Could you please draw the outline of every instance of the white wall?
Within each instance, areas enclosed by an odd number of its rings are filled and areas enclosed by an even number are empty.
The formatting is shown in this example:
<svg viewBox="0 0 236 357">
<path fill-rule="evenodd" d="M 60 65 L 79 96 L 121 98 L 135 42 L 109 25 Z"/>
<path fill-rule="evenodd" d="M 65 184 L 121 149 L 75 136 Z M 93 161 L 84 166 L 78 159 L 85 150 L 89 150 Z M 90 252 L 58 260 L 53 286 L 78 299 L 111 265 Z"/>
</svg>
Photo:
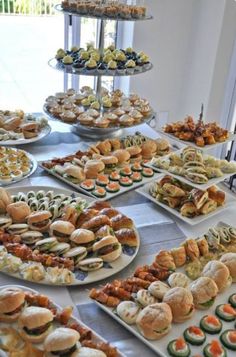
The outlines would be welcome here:
<svg viewBox="0 0 236 357">
<path fill-rule="evenodd" d="M 131 91 L 136 91 L 149 98 L 153 106 L 160 111 L 169 111 L 169 121 L 182 119 L 187 114 L 199 115 L 201 102 L 205 103 L 205 111 L 211 120 L 219 120 L 221 107 L 220 99 L 223 95 L 228 72 L 228 66 L 232 52 L 233 40 L 236 35 L 236 2 L 231 0 L 147 0 L 148 5 L 155 18 L 152 22 L 136 23 L 134 34 L 134 49 L 143 50 L 149 54 L 156 68 L 146 74 L 136 76 L 131 79 Z"/>
</svg>

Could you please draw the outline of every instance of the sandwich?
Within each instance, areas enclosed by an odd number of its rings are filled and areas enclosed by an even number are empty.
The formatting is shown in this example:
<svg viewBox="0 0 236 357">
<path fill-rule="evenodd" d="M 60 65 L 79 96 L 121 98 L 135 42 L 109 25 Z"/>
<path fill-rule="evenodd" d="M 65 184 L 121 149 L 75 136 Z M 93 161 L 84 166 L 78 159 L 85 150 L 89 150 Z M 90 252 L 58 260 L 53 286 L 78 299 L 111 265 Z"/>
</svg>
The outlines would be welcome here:
<svg viewBox="0 0 236 357">
<path fill-rule="evenodd" d="M 207 191 L 203 191 L 198 189 L 193 189 L 190 193 L 190 194 L 195 205 L 198 210 L 207 202 L 208 198 L 208 193 Z"/>
<path fill-rule="evenodd" d="M 211 278 L 205 277 L 201 277 L 196 280 L 190 285 L 190 289 L 193 296 L 193 298 L 194 304 L 197 309 L 204 310 L 210 308 L 214 303 L 218 292 L 218 288 L 215 282 Z"/>
<path fill-rule="evenodd" d="M 80 335 L 76 330 L 69 328 L 63 327 L 59 327 L 49 334 L 46 338 L 44 342 L 44 349 L 46 353 L 46 357 L 61 356 L 71 356 L 71 354 L 79 349 L 79 344 L 78 344 L 80 336 Z"/>
<path fill-rule="evenodd" d="M 9 289 L 5 289 L 1 290 L 0 295 L 0 321 L 2 322 L 6 322 L 10 323 L 16 321 L 20 315 L 24 306 L 25 302 L 25 293 L 21 289 L 13 288 L 7 288 Z"/>
<path fill-rule="evenodd" d="M 66 258 L 70 258 L 74 260 L 74 263 L 76 267 L 80 261 L 84 259 L 87 255 L 87 251 L 86 247 L 80 246 L 79 247 L 75 247 L 70 249 L 65 253 L 62 255 Z"/>
<path fill-rule="evenodd" d="M 142 335 L 146 338 L 150 340 L 158 340 L 164 336 L 169 332 L 171 328 L 172 316 L 171 308 L 165 303 L 158 303 L 147 306 L 139 312 L 136 322 L 138 329 Z"/>
<path fill-rule="evenodd" d="M 87 258 L 89 259 L 81 260 L 78 264 L 78 268 L 83 271 L 94 271 L 99 269 L 102 268 L 103 264 L 103 260 L 100 258 Z"/>
<path fill-rule="evenodd" d="M 166 139 L 160 138 L 161 139 L 156 139 L 155 141 L 157 146 L 156 153 L 159 156 L 163 156 L 169 154 L 170 150 L 170 145 L 168 141 Z"/>
<path fill-rule="evenodd" d="M 81 229 L 77 229 L 71 234 L 70 241 L 76 245 L 81 245 L 87 248 L 90 248 L 94 242 L 95 240 L 95 236 L 93 232 L 89 230 L 79 228 Z"/>
<path fill-rule="evenodd" d="M 142 155 L 143 159 L 147 159 L 148 160 L 153 158 L 153 156 L 155 156 L 157 148 L 157 145 L 155 141 L 153 140 L 148 140 L 143 143 L 141 148 L 142 150 Z"/>
<path fill-rule="evenodd" d="M 87 179 L 96 179 L 98 174 L 102 174 L 103 173 L 105 168 L 105 164 L 100 160 L 88 160 L 85 165 L 84 172 L 86 176 Z"/>
<path fill-rule="evenodd" d="M 231 285 L 232 281 L 232 279 L 230 275 L 230 272 L 228 268 L 224 263 L 220 261 L 212 260 L 207 263 L 204 268 L 202 274 L 202 276 L 211 278 L 216 284 L 218 288 L 219 292 L 221 292 Z"/>
<path fill-rule="evenodd" d="M 29 205 L 25 202 L 19 201 L 21 202 L 17 202 L 9 204 L 6 209 L 7 213 L 9 214 L 12 219 L 14 223 L 22 223 L 26 222 L 27 217 L 31 214 L 31 211 Z"/>
<path fill-rule="evenodd" d="M 57 239 L 54 237 L 49 237 L 51 238 L 46 238 L 39 240 L 35 243 L 35 249 L 36 249 L 42 252 L 46 252 L 51 250 L 53 246 L 57 245 Z"/>
<path fill-rule="evenodd" d="M 195 310 L 194 308 L 193 301 L 193 297 L 190 291 L 189 290 L 182 287 L 175 287 L 171 289 L 164 295 L 163 302 L 167 303 L 170 307 L 172 311 L 173 317 L 173 322 L 180 323 L 185 321 L 186 320 L 191 318 Z"/>
<path fill-rule="evenodd" d="M 20 234 L 24 233 L 24 232 L 28 231 L 28 225 L 24 223 L 15 223 L 17 224 L 13 224 L 8 227 L 7 230 L 8 233 L 13 235 Z"/>
<path fill-rule="evenodd" d="M 12 202 L 10 194 L 4 189 L 0 187 L 0 214 L 6 213 L 6 210 L 7 206 L 11 203 L 11 200 Z"/>
<path fill-rule="evenodd" d="M 35 230 L 41 232 L 45 232 L 49 229 L 51 222 L 50 217 L 51 219 L 52 215 L 49 211 L 44 210 L 46 211 L 37 211 L 30 214 L 27 219 L 27 222 L 31 230 Z"/>
<path fill-rule="evenodd" d="M 141 155 L 142 149 L 138 146 L 130 146 L 132 147 L 128 147 L 125 149 L 129 152 L 130 156 L 130 162 L 132 163 L 136 162 L 140 162 L 142 159 L 142 153 Z"/>
<path fill-rule="evenodd" d="M 82 182 L 86 177 L 84 172 L 82 168 L 78 166 L 73 165 L 69 165 L 64 169 L 63 173 L 65 174 L 63 176 L 73 183 L 77 184 L 78 183 Z"/>
<path fill-rule="evenodd" d="M 231 277 L 233 282 L 236 282 L 236 253 L 226 253 L 221 257 L 220 261 L 226 265 L 229 270 Z"/>
<path fill-rule="evenodd" d="M 9 217 L 1 216 L 0 219 L 0 229 L 5 229 L 11 225 L 12 225 L 12 219 Z"/>
<path fill-rule="evenodd" d="M 25 308 L 18 319 L 19 331 L 20 334 L 23 339 L 32 343 L 38 343 L 42 342 L 52 329 L 53 317 L 52 312 L 48 309 L 34 306 L 30 306 Z"/>
<path fill-rule="evenodd" d="M 37 136 L 39 131 L 39 124 L 35 122 L 31 122 L 33 123 L 28 123 L 21 125 L 21 129 L 23 134 L 26 139 L 29 139 Z"/>
<path fill-rule="evenodd" d="M 130 163 L 130 154 L 127 150 L 123 149 L 119 149 L 113 152 L 113 156 L 115 156 L 118 160 L 118 162 L 119 166 L 123 166 L 124 164 L 124 166 Z"/>
<path fill-rule="evenodd" d="M 104 261 L 107 262 L 111 262 L 117 259 L 118 259 L 122 252 L 122 248 L 120 243 L 119 242 L 116 237 L 112 236 L 108 236 L 103 238 L 99 241 L 93 244 L 93 252 Z"/>
<path fill-rule="evenodd" d="M 197 214 L 198 216 L 198 211 L 194 203 L 190 201 L 189 201 L 185 203 L 184 203 L 181 208 L 180 211 L 181 215 L 187 217 L 192 218 L 196 216 Z"/>
<path fill-rule="evenodd" d="M 105 173 L 109 173 L 114 170 L 117 166 L 118 162 L 118 159 L 114 156 L 105 156 L 101 158 L 101 160 L 104 164 L 105 165 L 105 169 L 104 171 Z"/>
<path fill-rule="evenodd" d="M 75 229 L 74 225 L 72 223 L 65 221 L 60 220 L 53 222 L 50 226 L 50 235 L 56 237 L 59 242 L 68 242 L 70 238 L 71 235 Z"/>
<path fill-rule="evenodd" d="M 35 231 L 26 231 L 26 232 L 21 234 L 21 241 L 25 244 L 29 245 L 33 245 L 38 241 L 43 239 L 43 234 L 41 232 Z"/>
<path fill-rule="evenodd" d="M 116 311 L 119 317 L 129 325 L 135 324 L 137 319 L 138 314 L 140 310 L 140 307 L 136 302 L 132 301 L 122 301 L 117 307 Z"/>
<path fill-rule="evenodd" d="M 3 127 L 6 130 L 10 131 L 14 131 L 19 128 L 22 122 L 22 118 L 17 116 L 13 117 L 12 117 L 6 120 L 5 121 Z"/>
</svg>

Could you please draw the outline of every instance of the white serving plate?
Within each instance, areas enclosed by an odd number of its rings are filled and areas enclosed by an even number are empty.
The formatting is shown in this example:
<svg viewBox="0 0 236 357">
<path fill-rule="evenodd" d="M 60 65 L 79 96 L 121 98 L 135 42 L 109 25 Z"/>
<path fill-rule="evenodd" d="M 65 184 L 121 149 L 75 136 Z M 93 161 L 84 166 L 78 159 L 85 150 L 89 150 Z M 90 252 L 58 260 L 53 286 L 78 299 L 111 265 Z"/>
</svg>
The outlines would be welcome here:
<svg viewBox="0 0 236 357">
<path fill-rule="evenodd" d="M 200 319 L 204 316 L 210 314 L 214 314 L 215 308 L 218 305 L 222 303 L 227 303 L 228 297 L 236 291 L 236 285 L 235 283 L 223 293 L 218 296 L 214 305 L 210 309 L 206 310 L 197 310 L 191 319 L 183 323 L 179 324 L 172 324 L 172 328 L 169 334 L 157 341 L 148 340 L 141 335 L 135 325 L 131 326 L 127 324 L 120 318 L 114 312 L 114 310 L 103 305 L 94 300 L 93 300 L 98 306 L 119 323 L 155 352 L 158 356 L 165 357 L 169 356 L 167 350 L 167 346 L 170 341 L 174 339 L 178 338 L 183 335 L 184 330 L 188 327 L 192 325 L 199 325 Z M 190 345 L 191 352 L 191 356 L 194 356 L 196 354 L 202 354 L 203 347 L 208 343 L 214 339 L 219 339 L 220 334 L 216 335 L 212 335 L 206 334 L 207 338 L 205 343 L 201 346 L 194 346 Z M 228 329 L 234 329 L 234 322 L 230 322 L 230 323 L 222 321 L 223 325 L 222 331 Z M 235 351 L 231 351 L 226 349 L 227 353 L 227 357 L 235 357 Z"/>
<path fill-rule="evenodd" d="M 31 168 L 30 172 L 26 175 L 20 178 L 15 179 L 12 181 L 8 183 L 0 183 L 0 187 L 6 187 L 19 182 L 29 177 L 36 171 L 38 164 L 36 160 L 33 155 L 25 151 L 31 162 Z M 1 143 L 0 141 L 0 145 L 1 147 Z"/>
<path fill-rule="evenodd" d="M 90 330 L 91 330 L 93 336 L 93 340 L 97 342 L 103 342 L 107 343 L 107 341 L 93 330 L 76 317 L 72 316 L 70 320 L 71 324 L 72 323 L 74 322 L 80 324 L 81 326 Z M 2 287 L 1 285 L 0 291 L 3 289 L 7 289 L 12 288 L 10 289 L 18 288 L 34 294 L 40 294 L 39 292 L 33 289 L 29 288 L 25 286 L 19 285 L 3 285 Z M 54 307 L 55 306 L 60 312 L 62 309 L 62 307 L 54 302 L 54 300 L 53 302 L 49 296 L 50 301 L 52 301 Z M 15 326 L 17 325 L 13 324 L 0 323 L 0 327 L 2 325 L 6 326 L 10 326 L 17 327 Z M 0 356 L 2 357 L 2 356 L 6 357 L 9 355 L 1 350 L 0 351 Z M 126 357 L 125 355 L 118 350 L 118 353 L 119 357 Z M 40 345 L 39 344 L 35 344 L 34 343 L 35 347 L 40 349 Z M 56 327 L 60 327 L 60 325 L 56 323 L 54 323 L 55 328 Z"/>
<path fill-rule="evenodd" d="M 149 178 L 143 177 L 143 181 L 135 183 L 134 182 L 132 186 L 125 187 L 120 185 L 120 189 L 119 191 L 115 193 L 111 193 L 107 192 L 106 197 L 102 198 L 98 200 L 109 200 L 118 196 L 125 193 L 138 188 L 139 187 L 152 181 L 160 177 L 161 173 L 155 173 L 154 171 L 154 176 L 153 176 Z M 97 197 L 92 194 L 91 192 L 87 191 L 80 187 L 80 185 L 75 184 L 69 181 L 65 178 L 49 169 L 46 168 L 41 164 L 46 161 L 40 162 L 39 161 L 39 166 L 53 176 L 64 182 L 70 186 L 77 191 L 81 192 L 86 195 L 87 195 L 96 199 L 98 199 Z"/>
<path fill-rule="evenodd" d="M 123 253 L 118 259 L 111 263 L 105 263 L 103 268 L 89 273 L 78 270 L 74 272 L 78 278 L 71 284 L 54 284 L 46 279 L 46 278 L 40 281 L 32 281 L 35 283 L 47 285 L 54 285 L 73 286 L 84 285 L 96 282 L 101 280 L 106 279 L 119 272 L 129 265 L 135 258 L 138 253 L 140 246 L 140 237 L 137 229 L 134 227 L 138 241 L 137 248 L 129 247 L 123 249 Z M 70 190 L 53 187 L 45 186 L 33 186 L 27 187 L 21 186 L 23 187 L 15 187 L 7 190 L 9 193 L 13 195 L 19 192 L 27 193 L 29 190 L 38 191 L 40 190 L 49 191 L 53 190 L 56 194 L 75 195 L 76 197 L 80 197 L 84 199 L 89 203 L 96 201 L 89 197 Z M 26 280 L 18 273 L 11 273 L 1 270 L 2 273 L 15 277 L 22 280 Z"/>
<path fill-rule="evenodd" d="M 213 149 L 219 146 L 235 140 L 236 138 L 236 134 L 232 133 L 233 132 L 229 133 L 229 137 L 226 141 L 222 142 L 218 142 L 214 144 L 210 145 L 206 145 L 203 147 L 198 146 L 193 142 L 182 140 L 169 133 L 167 133 L 161 128 L 156 128 L 157 131 L 163 135 L 164 135 L 175 141 L 183 145 L 188 145 L 201 150 L 205 151 Z"/>
<path fill-rule="evenodd" d="M 33 143 L 43 139 L 44 138 L 51 133 L 51 127 L 48 123 L 46 126 L 42 128 L 37 136 L 29 139 L 25 139 L 25 138 L 14 140 L 0 141 L 0 146 L 10 146 L 23 145 Z"/>
<path fill-rule="evenodd" d="M 150 163 L 146 165 L 148 166 L 157 172 L 165 173 L 176 178 L 183 182 L 188 184 L 201 190 L 205 190 L 210 187 L 214 185 L 216 185 L 225 180 L 236 174 L 236 171 L 235 173 L 223 174 L 223 176 L 215 178 L 209 179 L 207 183 L 202 184 L 198 184 L 193 182 L 189 180 L 183 176 L 178 175 L 168 171 L 169 170 L 161 169 L 156 167 Z M 179 150 L 174 153 L 178 155 L 182 152 L 182 151 L 183 150 Z M 167 159 L 169 158 L 170 154 L 162 158 Z M 234 162 L 235 163 L 236 162 L 232 161 L 230 162 Z"/>
<path fill-rule="evenodd" d="M 183 323 L 173 323 L 171 331 L 165 336 L 159 340 L 155 341 L 148 340 L 142 336 L 135 325 L 129 325 L 124 322 L 118 315 L 114 313 L 114 309 L 105 306 L 94 300 L 93 301 L 103 310 L 109 315 L 123 326 L 132 333 L 140 340 L 160 356 L 165 357 L 169 356 L 167 350 L 167 346 L 170 341 L 179 337 L 183 335 L 184 330 L 191 325 L 195 325 L 199 326 L 200 319 L 204 316 L 210 314 L 214 314 L 216 306 L 220 304 L 227 303 L 230 295 L 236 292 L 236 282 L 224 292 L 218 295 L 214 304 L 210 309 L 206 310 L 196 310 L 196 311 L 192 318 Z M 215 335 L 211 335 L 206 333 L 207 338 L 205 343 L 201 346 L 195 346 L 189 345 L 191 350 L 191 356 L 198 354 L 202 355 L 201 351 L 205 345 L 214 339 L 219 339 L 220 334 Z M 223 326 L 222 331 L 228 329 L 234 329 L 234 325 L 235 321 L 231 322 L 225 322 L 221 319 Z M 226 349 L 228 357 L 235 357 L 235 351 L 231 351 Z M 217 226 L 227 226 L 229 225 L 223 222 L 219 222 Z M 176 270 L 179 271 L 184 272 L 183 268 L 181 268 Z"/>
<path fill-rule="evenodd" d="M 234 205 L 236 205 L 236 202 L 233 197 L 226 192 L 225 191 L 226 198 L 226 202 L 224 206 L 220 207 L 219 207 L 214 211 L 206 215 L 202 215 L 192 218 L 185 217 L 180 214 L 180 212 L 175 209 L 170 208 L 169 206 L 162 203 L 158 201 L 153 197 L 150 195 L 149 190 L 151 184 L 149 183 L 138 189 L 136 191 L 140 194 L 164 209 L 177 217 L 186 223 L 193 226 L 199 224 L 207 219 L 209 219 L 214 216 L 218 214 L 223 212 L 225 208 L 226 209 Z M 159 177 L 159 180 L 163 177 L 165 176 L 163 175 Z"/>
</svg>

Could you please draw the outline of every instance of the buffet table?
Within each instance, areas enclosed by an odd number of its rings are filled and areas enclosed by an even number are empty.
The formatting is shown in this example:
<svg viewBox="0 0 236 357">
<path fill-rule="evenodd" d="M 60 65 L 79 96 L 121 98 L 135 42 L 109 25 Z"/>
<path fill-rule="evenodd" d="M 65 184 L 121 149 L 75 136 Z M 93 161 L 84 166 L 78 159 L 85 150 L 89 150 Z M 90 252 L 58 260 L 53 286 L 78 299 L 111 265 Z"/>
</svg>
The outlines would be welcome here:
<svg viewBox="0 0 236 357">
<path fill-rule="evenodd" d="M 186 237 L 196 237 L 207 231 L 207 229 L 215 225 L 220 221 L 227 223 L 232 224 L 235 217 L 236 202 L 226 209 L 222 215 L 217 215 L 210 219 L 206 220 L 203 224 L 192 227 L 187 224 L 182 222 L 162 209 L 154 205 L 148 200 L 133 190 L 127 193 L 111 200 L 111 204 L 133 219 L 139 231 L 141 240 L 141 247 L 138 255 L 132 263 L 120 273 L 115 276 L 115 278 L 122 278 L 132 272 L 137 265 L 151 263 L 156 252 L 162 249 L 168 249 L 179 245 Z M 91 284 L 84 287 L 71 287 L 71 288 L 40 285 L 24 281 L 24 285 L 36 289 L 40 292 L 48 295 L 57 303 L 63 306 L 72 305 L 76 306 L 74 313 L 83 321 L 110 342 L 117 346 L 126 355 L 132 357 L 140 356 L 151 357 L 157 355 L 135 338 L 126 330 L 113 320 L 95 305 L 88 297 L 88 291 L 94 286 L 98 287 L 99 283 Z M 51 122 L 52 128 L 52 134 L 39 142 L 22 147 L 33 155 L 38 161 L 52 158 L 56 156 L 63 156 L 75 151 L 86 148 L 86 142 L 82 140 L 76 135 L 70 132 L 70 127 L 62 123 L 56 122 Z M 46 172 L 38 168 L 34 175 L 24 180 L 20 185 L 25 186 L 40 185 L 65 188 L 68 186 L 53 178 L 49 177 Z M 7 284 L 20 284 L 19 280 L 12 278 L 0 273 L 0 282 L 1 286 Z M 139 129 L 143 134 L 153 138 L 157 138 L 157 133 L 148 126 L 143 124 Z M 135 129 L 128 129 L 127 133 L 134 133 Z M 107 281 L 114 280 L 114 276 Z"/>
</svg>

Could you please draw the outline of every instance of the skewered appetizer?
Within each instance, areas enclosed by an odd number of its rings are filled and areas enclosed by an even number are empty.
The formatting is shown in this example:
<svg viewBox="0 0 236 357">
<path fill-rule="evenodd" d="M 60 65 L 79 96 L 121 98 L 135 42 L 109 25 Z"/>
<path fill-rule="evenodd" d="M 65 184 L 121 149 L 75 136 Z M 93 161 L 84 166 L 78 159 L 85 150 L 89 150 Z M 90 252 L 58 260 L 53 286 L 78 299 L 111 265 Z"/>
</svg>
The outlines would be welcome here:
<svg viewBox="0 0 236 357">
<path fill-rule="evenodd" d="M 5 323 L 0 329 L 1 347 L 8 357 L 26 356 L 36 356 L 40 357 L 47 356 L 71 356 L 75 354 L 82 355 L 90 355 L 102 357 L 118 357 L 119 353 L 117 349 L 104 342 L 82 323 L 75 319 L 72 315 L 72 307 L 65 307 L 63 310 L 58 308 L 47 296 L 34 293 L 17 288 L 9 287 L 0 290 L 0 321 Z M 40 350 L 38 345 L 40 342 Z"/>
<path fill-rule="evenodd" d="M 232 174 L 236 173 L 236 162 L 229 162 L 225 160 L 219 160 L 212 156 L 207 155 L 203 155 L 201 151 L 196 149 L 189 146 L 181 151 L 179 154 L 173 153 L 168 156 L 168 158 L 163 158 L 159 159 L 153 158 L 151 164 L 152 165 L 157 168 L 162 169 L 178 176 L 183 177 L 189 181 L 198 184 L 204 184 L 208 183 L 211 179 L 222 177 L 226 174 Z"/>
<path fill-rule="evenodd" d="M 105 263 L 110 263 L 116 260 L 123 254 L 134 255 L 138 244 L 137 236 L 133 226 L 133 221 L 106 203 L 99 202 L 88 205 L 84 199 L 63 194 L 56 194 L 52 191 L 46 192 L 42 190 L 35 192 L 30 190 L 27 194 L 22 192 L 12 196 L 5 190 L 0 188 L 0 258 L 0 269 L 10 273 L 19 273 L 25 280 L 41 281 L 45 280 L 55 284 L 72 284 L 77 279 L 85 279 L 88 273 L 103 268 Z"/>
<path fill-rule="evenodd" d="M 151 65 L 149 57 L 143 52 L 136 53 L 132 48 L 120 49 L 116 49 L 114 45 L 111 45 L 104 49 L 103 53 L 100 53 L 98 49 L 94 48 L 92 44 L 88 44 L 86 48 L 81 48 L 77 46 L 74 46 L 69 50 L 58 49 L 56 53 L 55 57 L 59 66 L 63 68 L 73 68 L 74 72 L 85 73 L 97 73 L 109 75 L 118 75 L 116 74 L 130 75 L 151 69 Z"/>
<path fill-rule="evenodd" d="M 44 127 L 48 124 L 46 118 L 38 118 L 30 114 L 26 114 L 21 110 L 14 111 L 4 110 L 0 110 L 0 141 L 16 140 L 25 139 L 30 139 L 39 135 L 43 127 Z"/>
<path fill-rule="evenodd" d="M 98 17 L 118 18 L 125 19 L 143 19 L 146 15 L 146 6 L 131 5 L 125 4 L 121 1 L 111 2 L 113 1 L 107 1 L 103 4 L 98 0 L 94 1 L 90 1 L 76 0 L 74 1 L 64 0 L 60 3 L 63 9 L 83 15 L 86 15 Z"/>
<path fill-rule="evenodd" d="M 101 128 L 111 127 L 128 126 L 136 125 L 144 121 L 154 113 L 146 99 L 142 98 L 135 94 L 131 94 L 127 97 L 121 90 L 116 90 L 109 92 L 103 88 L 101 98 L 98 98 L 92 88 L 86 86 L 81 88 L 79 92 L 69 88 L 66 92 L 59 92 L 46 98 L 45 105 L 46 111 L 55 118 L 67 123 L 72 124 L 77 122 L 85 126 Z"/>
<path fill-rule="evenodd" d="M 0 185 L 6 185 L 18 180 L 27 175 L 31 172 L 33 166 L 31 160 L 26 152 L 23 150 L 7 147 L 0 146 Z"/>
<path fill-rule="evenodd" d="M 171 208 L 179 211 L 181 215 L 189 218 L 193 218 L 199 215 L 205 215 L 210 213 L 216 210 L 218 206 L 223 206 L 225 202 L 225 193 L 217 188 L 218 187 L 213 186 L 205 190 L 196 189 L 170 176 L 165 175 L 160 181 L 153 182 L 150 187 L 150 195 L 158 201 L 167 205 Z"/>
<path fill-rule="evenodd" d="M 196 124 L 191 116 L 187 116 L 182 123 L 181 121 L 171 124 L 167 124 L 164 128 L 165 132 L 173 135 L 181 140 L 186 141 L 194 142 L 198 146 L 203 147 L 206 145 L 213 145 L 218 142 L 223 142 L 227 140 L 229 136 L 228 130 L 222 128 L 216 123 L 208 123 L 204 124 L 201 118 Z"/>
</svg>

